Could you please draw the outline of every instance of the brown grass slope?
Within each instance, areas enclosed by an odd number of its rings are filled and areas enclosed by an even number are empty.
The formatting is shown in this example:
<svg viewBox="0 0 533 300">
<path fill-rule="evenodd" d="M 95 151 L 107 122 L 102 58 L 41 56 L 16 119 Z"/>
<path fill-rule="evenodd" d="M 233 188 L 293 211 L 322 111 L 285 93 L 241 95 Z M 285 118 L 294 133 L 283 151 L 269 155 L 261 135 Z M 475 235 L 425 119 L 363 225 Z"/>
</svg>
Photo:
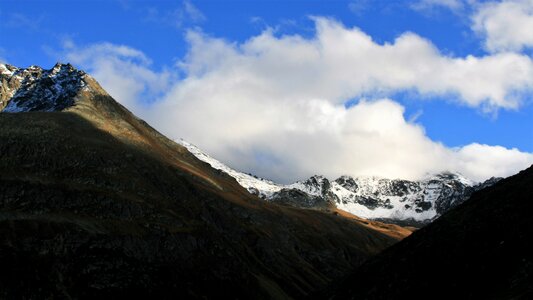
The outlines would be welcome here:
<svg viewBox="0 0 533 300">
<path fill-rule="evenodd" d="M 91 91 L 79 91 L 76 105 L 62 112 L 0 113 L 0 299 L 89 298 L 133 297 L 182 298 L 204 298 L 267 299 L 302 298 L 322 288 L 409 233 L 397 226 L 369 225 L 363 220 L 342 217 L 337 214 L 279 206 L 267 203 L 249 194 L 233 179 L 198 160 L 184 148 L 169 140 L 135 117 L 106 94 L 95 81 L 90 81 Z"/>
<path fill-rule="evenodd" d="M 339 284 L 332 285 L 326 293 L 321 294 L 320 298 L 345 299 L 533 299 L 533 200 L 533 166 L 516 175 L 503 180 L 493 186 L 474 193 L 470 199 L 455 209 L 450 211 L 431 224 L 414 233 L 406 239 L 371 259 Z"/>
</svg>

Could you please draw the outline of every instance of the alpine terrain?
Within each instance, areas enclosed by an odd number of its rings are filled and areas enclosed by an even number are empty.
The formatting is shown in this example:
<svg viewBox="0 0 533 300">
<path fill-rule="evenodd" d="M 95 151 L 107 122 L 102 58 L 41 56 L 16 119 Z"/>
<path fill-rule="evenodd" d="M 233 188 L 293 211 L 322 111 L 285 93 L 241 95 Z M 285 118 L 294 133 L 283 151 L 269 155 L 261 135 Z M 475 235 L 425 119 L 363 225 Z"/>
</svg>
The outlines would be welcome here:
<svg viewBox="0 0 533 300">
<path fill-rule="evenodd" d="M 347 275 L 369 258 L 409 235 L 410 231 L 398 226 L 365 220 L 335 209 L 321 210 L 304 209 L 263 201 L 240 186 L 234 178 L 198 159 L 184 147 L 166 138 L 112 99 L 92 77 L 68 64 L 57 64 L 49 70 L 34 66 L 24 69 L 0 63 L 0 236 L 0 299 L 97 298 L 125 297 L 167 299 L 194 298 L 282 299 L 308 297 Z"/>
<path fill-rule="evenodd" d="M 501 180 L 501 178 L 492 178 L 482 183 L 476 183 L 456 173 L 444 173 L 432 175 L 421 181 L 414 181 L 373 177 L 360 177 L 342 176 L 332 181 L 322 176 L 313 176 L 306 180 L 287 185 L 278 184 L 268 180 L 234 170 L 205 153 L 193 144 L 183 140 L 176 140 L 198 158 L 210 164 L 213 168 L 218 169 L 235 178 L 239 183 L 251 193 L 269 201 L 298 207 L 326 209 L 334 207 L 363 218 L 379 220 L 390 223 L 419 226 L 427 224 L 447 211 L 468 199 L 473 192 L 489 186 Z"/>
</svg>

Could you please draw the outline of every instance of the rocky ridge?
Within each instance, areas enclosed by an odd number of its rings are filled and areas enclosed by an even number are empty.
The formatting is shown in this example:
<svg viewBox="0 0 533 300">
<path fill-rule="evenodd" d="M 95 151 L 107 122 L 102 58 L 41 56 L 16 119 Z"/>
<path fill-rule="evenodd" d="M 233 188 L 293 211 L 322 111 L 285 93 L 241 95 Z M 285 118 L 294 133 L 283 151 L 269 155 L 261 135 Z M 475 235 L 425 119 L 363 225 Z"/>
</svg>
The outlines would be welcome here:
<svg viewBox="0 0 533 300">
<path fill-rule="evenodd" d="M 315 175 L 306 180 L 286 185 L 278 184 L 272 181 L 237 171 L 227 166 L 205 153 L 194 145 L 183 140 L 177 140 L 192 153 L 200 159 L 208 163 L 214 168 L 221 170 L 233 177 L 245 188 L 250 192 L 268 201 L 304 208 L 317 208 L 321 209 L 335 207 L 363 218 L 380 220 L 408 225 L 422 225 L 431 221 L 468 199 L 473 192 L 498 182 L 502 178 L 492 178 L 482 183 L 476 183 L 459 174 L 447 172 L 428 176 L 424 180 L 414 181 L 373 177 L 360 177 L 342 176 L 332 181 L 322 176 Z"/>
<path fill-rule="evenodd" d="M 52 69 L 48 70 L 43 69 L 37 66 L 31 66 L 27 68 L 19 68 L 6 64 L 0 64 L 0 111 L 5 112 L 51 111 L 59 111 L 64 109 L 73 105 L 78 91 L 88 88 L 86 80 L 88 78 L 85 72 L 75 69 L 72 65 L 68 64 L 57 63 Z"/>
</svg>

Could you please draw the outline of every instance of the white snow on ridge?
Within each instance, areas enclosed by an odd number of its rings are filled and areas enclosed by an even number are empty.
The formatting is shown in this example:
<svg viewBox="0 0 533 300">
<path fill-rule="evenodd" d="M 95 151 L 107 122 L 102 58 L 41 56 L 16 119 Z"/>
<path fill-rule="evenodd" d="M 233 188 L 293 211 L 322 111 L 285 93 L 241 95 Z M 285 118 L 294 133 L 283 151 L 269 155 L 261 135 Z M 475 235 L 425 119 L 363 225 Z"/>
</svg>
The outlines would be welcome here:
<svg viewBox="0 0 533 300">
<path fill-rule="evenodd" d="M 364 187 L 354 192 L 348 190 L 336 182 L 332 182 L 332 191 L 341 200 L 337 204 L 337 208 L 341 209 L 363 218 L 372 219 L 378 218 L 399 219 L 401 220 L 410 219 L 421 221 L 434 218 L 437 214 L 435 208 L 420 212 L 416 212 L 412 206 L 408 207 L 404 206 L 414 202 L 417 197 L 419 197 L 419 193 L 415 193 L 409 194 L 403 197 L 398 196 L 388 195 L 386 191 L 379 191 L 379 186 L 375 180 L 369 180 L 369 178 L 363 178 L 363 180 L 358 182 L 359 186 Z M 355 201 L 359 197 L 373 197 L 383 198 L 381 200 L 390 200 L 389 204 L 394 208 L 378 207 L 372 209 Z M 429 198 L 424 201 L 431 201 Z M 367 186 L 363 185 L 366 181 Z"/>
<path fill-rule="evenodd" d="M 325 177 L 321 176 L 316 176 L 316 175 L 312 177 L 307 181 L 301 181 L 291 184 L 284 186 L 284 188 L 291 189 L 296 189 L 304 192 L 310 195 L 315 196 L 321 196 L 322 194 L 322 189 L 324 182 L 328 180 Z M 309 183 L 309 180 L 316 180 L 318 184 L 310 183 Z"/>
<path fill-rule="evenodd" d="M 8 69 L 7 65 L 5 64 L 0 63 L 0 74 L 8 76 L 12 76 L 18 69 L 15 68 L 15 71 L 10 71 L 12 70 Z"/>
<path fill-rule="evenodd" d="M 209 164 L 214 168 L 222 171 L 235 178 L 239 184 L 248 190 L 251 194 L 256 194 L 262 198 L 269 198 L 272 194 L 281 190 L 283 186 L 266 179 L 258 178 L 235 170 L 215 159 L 202 151 L 194 145 L 182 139 L 176 140 L 175 141 L 185 147 L 194 155 L 199 159 Z"/>
<path fill-rule="evenodd" d="M 15 113 L 33 111 L 55 111 L 62 110 L 73 105 L 76 101 L 75 97 L 81 89 L 88 91 L 86 81 L 88 75 L 84 72 L 78 70 L 69 64 L 57 63 L 52 69 L 48 70 L 33 65 L 27 68 L 19 68 L 6 64 L 0 64 L 0 81 L 4 82 L 4 86 L 0 93 L 0 98 L 6 106 L 2 108 L 2 112 Z"/>
<path fill-rule="evenodd" d="M 333 182 L 322 176 L 313 176 L 307 180 L 287 185 L 281 185 L 265 179 L 255 177 L 235 170 L 229 167 L 203 152 L 195 146 L 183 140 L 175 141 L 184 146 L 199 159 L 210 164 L 214 168 L 222 171 L 235 178 L 239 184 L 253 194 L 257 195 L 266 200 L 272 200 L 276 198 L 276 193 L 284 189 L 294 189 L 302 191 L 311 197 L 326 197 L 331 199 L 333 194 L 333 200 L 337 208 L 367 219 L 387 219 L 425 221 L 430 220 L 438 216 L 437 206 L 451 207 L 457 201 L 462 201 L 467 189 L 474 186 L 474 182 L 457 173 L 444 173 L 428 176 L 420 181 L 394 180 L 376 177 L 359 177 L 341 176 Z"/>
<path fill-rule="evenodd" d="M 434 218 L 438 215 L 437 208 L 437 203 L 449 201 L 447 206 L 452 205 L 462 197 L 461 193 L 467 189 L 474 186 L 474 182 L 457 173 L 443 173 L 441 174 L 431 175 L 420 181 L 392 180 L 374 177 L 361 177 L 351 178 L 357 187 L 354 191 L 348 190 L 336 181 L 332 182 L 332 190 L 340 200 L 337 207 L 364 218 L 380 218 L 404 220 L 411 219 L 418 221 L 430 220 Z M 377 199 L 382 202 L 382 205 L 372 209 L 367 206 L 361 204 L 356 200 L 365 198 L 370 198 Z M 422 206 L 417 206 L 418 202 Z"/>
</svg>

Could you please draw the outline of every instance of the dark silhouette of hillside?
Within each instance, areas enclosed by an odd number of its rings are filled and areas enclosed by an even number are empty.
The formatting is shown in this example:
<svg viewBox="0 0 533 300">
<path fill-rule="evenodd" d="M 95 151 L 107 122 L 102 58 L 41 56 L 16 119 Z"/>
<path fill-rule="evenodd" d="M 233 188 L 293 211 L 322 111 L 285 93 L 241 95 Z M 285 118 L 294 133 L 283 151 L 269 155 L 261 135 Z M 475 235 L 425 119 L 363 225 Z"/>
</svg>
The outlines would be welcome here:
<svg viewBox="0 0 533 300">
<path fill-rule="evenodd" d="M 330 286 L 326 293 L 320 294 L 320 298 L 345 299 L 533 299 L 533 219 L 531 215 L 533 208 L 533 166 L 514 176 L 507 178 L 492 186 L 475 193 L 468 201 L 444 215 L 433 223 L 419 230 L 401 242 L 371 259 L 343 281 Z"/>
</svg>

